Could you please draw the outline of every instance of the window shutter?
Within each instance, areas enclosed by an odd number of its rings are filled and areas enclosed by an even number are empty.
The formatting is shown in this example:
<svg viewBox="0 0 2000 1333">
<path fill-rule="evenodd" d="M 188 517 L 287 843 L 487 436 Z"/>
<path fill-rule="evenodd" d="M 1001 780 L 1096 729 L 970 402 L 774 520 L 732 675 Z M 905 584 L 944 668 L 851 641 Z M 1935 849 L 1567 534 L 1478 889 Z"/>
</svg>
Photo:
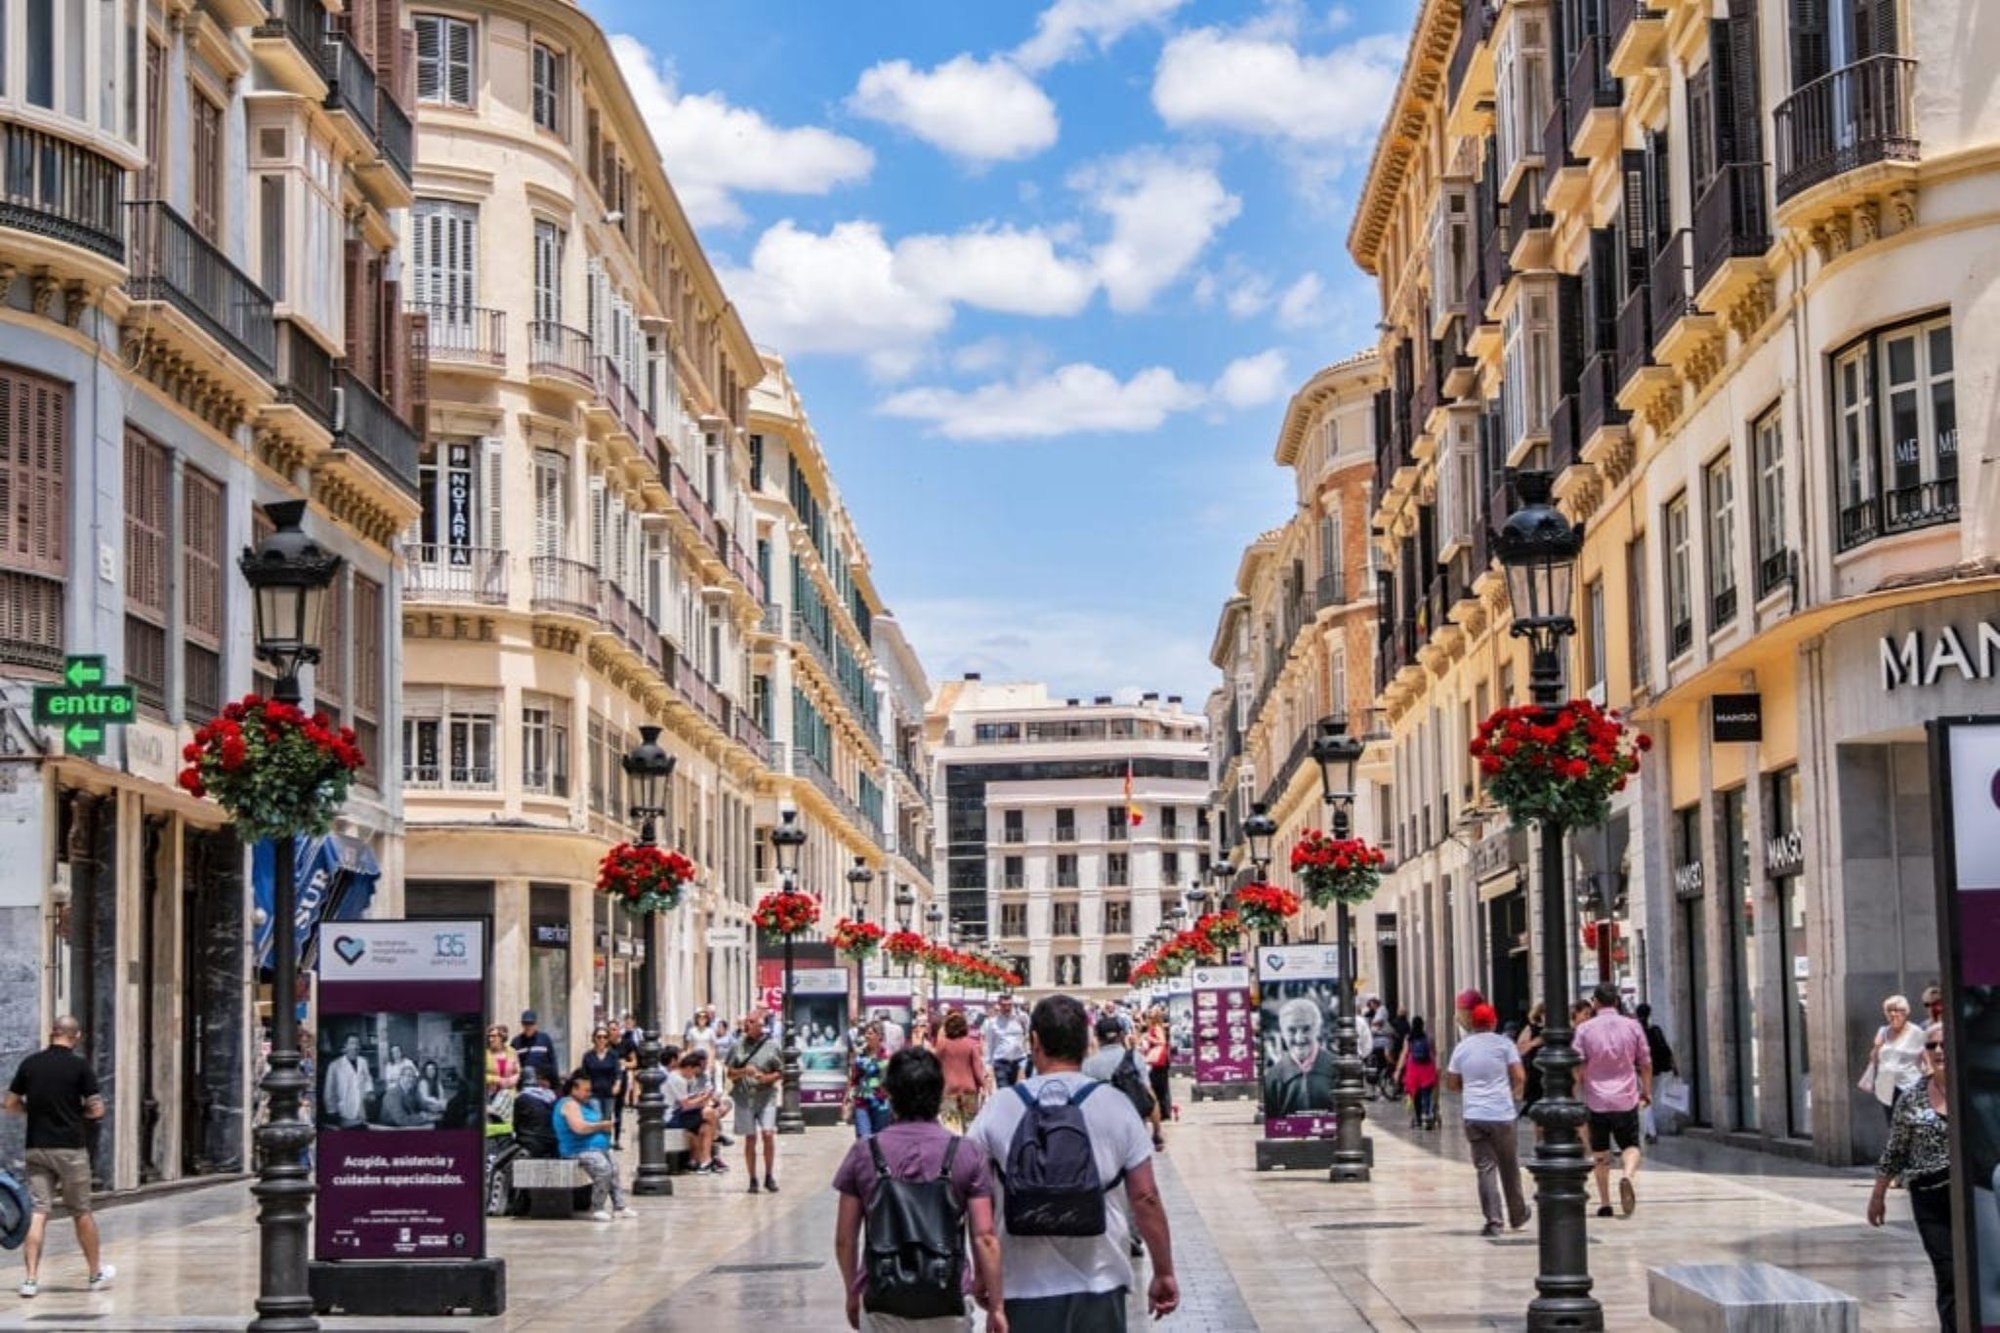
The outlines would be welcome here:
<svg viewBox="0 0 2000 1333">
<path fill-rule="evenodd" d="M 1649 248 L 1648 244 L 1646 155 L 1642 152 L 1627 150 L 1622 157 L 1623 186 L 1620 215 L 1617 223 L 1623 252 L 1624 294 L 1628 296 L 1648 282 Z"/>
<path fill-rule="evenodd" d="M 446 52 L 448 67 L 447 99 L 452 105 L 470 107 L 473 103 L 473 79 L 472 28 L 470 24 L 455 20 L 445 20 Z"/>
<path fill-rule="evenodd" d="M 1664 250 L 1674 231 L 1671 206 L 1670 161 L 1669 141 L 1664 131 L 1657 131 L 1648 135 L 1645 150 L 1648 168 L 1648 203 L 1653 255 Z"/>
<path fill-rule="evenodd" d="M 543 452 L 536 455 L 536 542 L 536 556 L 558 558 L 565 556 L 564 541 L 565 517 L 564 512 L 563 461 L 559 455 Z"/>
<path fill-rule="evenodd" d="M 438 15 L 417 15 L 414 21 L 416 40 L 417 94 L 420 101 L 439 101 L 443 94 L 441 25 L 445 21 Z"/>
<path fill-rule="evenodd" d="M 427 305 L 440 300 L 436 275 L 440 267 L 438 238 L 436 232 L 443 219 L 443 206 L 419 200 L 410 210 L 410 241 L 407 257 L 411 276 L 412 300 L 419 305 Z"/>
<path fill-rule="evenodd" d="M 1897 0 L 1853 0 L 1853 30 L 1855 34 L 1856 59 L 1864 59 L 1871 56 L 1896 54 L 1900 47 L 1897 14 Z"/>
<path fill-rule="evenodd" d="M 1585 328 L 1587 307 L 1585 303 L 1583 278 L 1578 275 L 1560 274 L 1557 279 L 1557 335 L 1559 347 L 1557 393 L 1563 395 L 1580 382 L 1582 376 L 1586 337 Z"/>
<path fill-rule="evenodd" d="M 366 279 L 365 245 L 358 238 L 345 241 L 344 262 L 346 283 L 344 345 L 347 358 L 359 369 L 366 365 L 366 350 L 369 344 L 368 327 L 370 296 Z"/>
<path fill-rule="evenodd" d="M 1590 353 L 1609 353 L 1615 350 L 1617 324 L 1621 302 L 1618 277 L 1618 235 L 1614 227 L 1593 229 L 1590 238 L 1590 256 L 1586 276 L 1589 289 L 1587 307 L 1588 313 L 1587 348 Z"/>
<path fill-rule="evenodd" d="M 504 482 L 504 440 L 490 437 L 483 440 L 481 448 L 483 464 L 481 482 L 483 490 L 481 511 L 483 528 L 479 535 L 478 544 L 491 550 L 504 549 L 503 504 Z"/>
<path fill-rule="evenodd" d="M 601 476 L 593 476 L 589 482 L 590 510 L 590 564 L 601 574 L 604 568 L 608 513 L 605 479 Z"/>
<path fill-rule="evenodd" d="M 1830 70 L 1831 55 L 1828 31 L 1828 0 L 1788 0 L 1790 16 L 1791 62 L 1792 85 L 1795 90 L 1827 74 Z"/>
<path fill-rule="evenodd" d="M 1723 31 L 1711 34 L 1718 54 L 1727 53 L 1727 87 L 1718 87 L 1715 108 L 1718 125 L 1728 124 L 1733 157 L 1725 155 L 1718 159 L 1723 164 L 1763 160 L 1759 65 L 1760 61 L 1756 0 L 1730 0 L 1728 19 L 1719 25 Z"/>
<path fill-rule="evenodd" d="M 400 101 L 404 86 L 400 57 L 401 53 L 399 23 L 400 7 L 396 0 L 374 0 L 371 53 L 379 86 L 387 89 L 391 97 Z"/>
</svg>

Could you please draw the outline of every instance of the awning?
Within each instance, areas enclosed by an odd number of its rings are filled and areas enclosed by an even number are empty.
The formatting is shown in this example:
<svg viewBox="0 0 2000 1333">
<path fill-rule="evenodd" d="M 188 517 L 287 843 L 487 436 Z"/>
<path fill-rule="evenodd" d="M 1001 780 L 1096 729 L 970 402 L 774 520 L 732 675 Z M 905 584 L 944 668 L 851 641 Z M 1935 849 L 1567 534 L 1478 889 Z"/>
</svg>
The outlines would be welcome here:
<svg viewBox="0 0 2000 1333">
<path fill-rule="evenodd" d="M 370 904 L 380 869 L 371 849 L 366 842 L 336 834 L 294 840 L 295 904 L 294 953 L 301 967 L 310 967 L 315 928 L 321 920 L 350 920 L 362 918 Z M 256 910 L 255 955 L 259 969 L 271 967 L 275 886 L 274 841 L 257 842 L 253 852 L 253 885 Z"/>
</svg>

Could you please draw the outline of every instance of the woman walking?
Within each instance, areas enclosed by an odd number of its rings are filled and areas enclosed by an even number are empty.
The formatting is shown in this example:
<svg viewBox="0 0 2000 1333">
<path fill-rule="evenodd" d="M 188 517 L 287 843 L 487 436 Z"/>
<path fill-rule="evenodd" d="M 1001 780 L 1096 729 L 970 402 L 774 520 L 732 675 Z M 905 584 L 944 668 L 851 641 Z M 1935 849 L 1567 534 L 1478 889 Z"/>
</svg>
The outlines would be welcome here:
<svg viewBox="0 0 2000 1333">
<path fill-rule="evenodd" d="M 1933 1269 L 1940 1330 L 1950 1333 L 1957 1328 L 1950 1177 L 1948 1106 L 1943 1022 L 1929 1025 L 1917 1080 L 1899 1093 L 1892 1107 L 1889 1141 L 1879 1161 L 1866 1216 L 1870 1226 L 1882 1227 L 1886 1216 L 1886 1194 L 1892 1182 L 1902 1185 L 1908 1192 L 1919 1235 Z"/>
<path fill-rule="evenodd" d="M 861 1048 L 856 1051 L 850 1064 L 848 1102 L 857 1138 L 870 1138 L 890 1124 L 890 1102 L 884 1086 L 884 1076 L 888 1059 L 883 1047 L 883 1034 L 879 1023 L 871 1022 L 864 1028 Z"/>
<path fill-rule="evenodd" d="M 1526 1072 L 1517 1045 L 1495 1032 L 1498 1017 L 1492 1006 L 1483 1002 L 1470 1009 L 1468 1035 L 1455 1046 L 1443 1079 L 1447 1090 L 1462 1094 L 1463 1126 L 1477 1173 L 1478 1192 L 1485 1221 L 1481 1235 L 1494 1238 L 1503 1231 L 1502 1201 L 1506 1209 L 1505 1224 L 1519 1230 L 1532 1215 L 1522 1193 L 1516 1133 L 1516 1102 L 1525 1090 Z"/>
<path fill-rule="evenodd" d="M 1910 1022 L 1910 1003 L 1904 995 L 1896 994 L 1885 999 L 1882 1006 L 1886 1022 L 1876 1034 L 1868 1062 L 1857 1085 L 1860 1090 L 1872 1093 L 1884 1109 L 1885 1116 L 1893 1122 L 1894 1106 L 1898 1092 L 1918 1078 L 1926 1044 L 1923 1030 Z"/>
<path fill-rule="evenodd" d="M 973 1121 L 979 1112 L 983 1092 L 989 1082 L 980 1039 L 971 1033 L 964 1012 L 954 1010 L 945 1017 L 942 1034 L 934 1045 L 944 1076 L 944 1119 L 962 1133 Z"/>
<path fill-rule="evenodd" d="M 1406 1093 L 1412 1100 L 1412 1128 L 1437 1129 L 1436 1088 L 1439 1078 L 1432 1041 L 1421 1016 L 1411 1018 L 1410 1031 L 1398 1069 L 1399 1078 Z"/>
<path fill-rule="evenodd" d="M 1170 1069 L 1171 1045 L 1166 1013 L 1163 1007 L 1156 1006 L 1149 1012 L 1141 1047 L 1141 1059 L 1146 1067 L 1155 1105 L 1150 1121 L 1154 1150 L 1163 1150 L 1166 1146 L 1163 1136 L 1163 1122 L 1170 1115 L 1171 1099 L 1171 1082 Z"/>
</svg>

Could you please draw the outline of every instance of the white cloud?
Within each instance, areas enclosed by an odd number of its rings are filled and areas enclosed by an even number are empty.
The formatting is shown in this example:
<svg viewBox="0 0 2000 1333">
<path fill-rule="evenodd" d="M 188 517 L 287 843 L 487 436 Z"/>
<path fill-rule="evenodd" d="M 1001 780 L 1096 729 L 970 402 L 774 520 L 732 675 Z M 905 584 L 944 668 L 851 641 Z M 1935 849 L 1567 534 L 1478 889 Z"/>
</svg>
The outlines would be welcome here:
<svg viewBox="0 0 2000 1333">
<path fill-rule="evenodd" d="M 922 72 L 905 60 L 884 61 L 863 72 L 848 103 L 859 114 L 897 126 L 950 154 L 979 163 L 1028 157 L 1055 144 L 1059 132 L 1055 104 L 1027 74 L 1004 57 L 981 60 L 962 53 L 934 69 Z"/>
<path fill-rule="evenodd" d="M 1155 430 L 1172 414 L 1197 407 L 1207 398 L 1202 386 L 1186 383 L 1164 367 L 1145 368 L 1121 383 L 1113 373 L 1088 363 L 1070 363 L 1040 377 L 990 383 L 965 391 L 936 387 L 919 387 L 895 394 L 880 405 L 882 414 L 928 423 L 937 434 L 959 440 L 1042 439 L 1081 433 L 1128 433 Z"/>
<path fill-rule="evenodd" d="M 822 196 L 840 185 L 866 180 L 875 164 L 872 152 L 860 142 L 819 127 L 775 127 L 755 111 L 735 107 L 716 94 L 680 93 L 671 74 L 639 40 L 623 34 L 610 37 L 611 47 L 683 205 L 695 225 L 738 225 L 745 217 L 732 195 L 739 191 Z"/>
<path fill-rule="evenodd" d="M 1317 272 L 1306 272 L 1288 287 L 1278 301 L 1277 320 L 1281 328 L 1298 329 L 1324 322 L 1326 315 L 1324 281 Z"/>
<path fill-rule="evenodd" d="M 938 297 L 1000 312 L 1039 316 L 1075 315 L 1089 302 L 1097 283 L 1089 264 L 1058 255 L 1052 236 L 1040 230 L 984 228 L 950 235 L 917 235 L 896 244 L 896 271 L 909 285 Z"/>
<path fill-rule="evenodd" d="M 1273 33 L 1204 28 L 1182 33 L 1168 42 L 1156 67 L 1152 95 L 1154 107 L 1168 125 L 1182 129 L 1208 127 L 1231 129 L 1296 143 L 1356 145 L 1374 136 L 1393 96 L 1403 53 L 1402 41 L 1390 34 L 1371 35 L 1316 55 L 1303 53 Z"/>
<path fill-rule="evenodd" d="M 1189 708 L 1198 710 L 1214 680 L 1205 632 L 1176 631 L 1174 617 L 1145 606 L 1093 606 L 1082 610 L 1051 607 L 1046 600 L 942 598 L 898 600 L 894 610 L 910 641 L 919 646 L 933 682 L 957 680 L 967 671 L 980 671 L 987 681 L 1046 681 L 1054 698 L 1108 695 L 1134 701 L 1143 690 L 1186 694 Z"/>
<path fill-rule="evenodd" d="M 1264 405 L 1284 397 L 1289 387 L 1288 365 L 1284 353 L 1278 349 L 1270 349 L 1256 355 L 1237 359 L 1228 364 L 1216 381 L 1213 390 L 1214 397 L 1231 408 L 1242 409 Z"/>
<path fill-rule="evenodd" d="M 961 346 L 950 353 L 949 362 L 951 369 L 961 374 L 974 375 L 994 374 L 1010 367 L 1018 374 L 1035 372 L 1047 365 L 1050 358 L 1047 347 L 1034 338 L 992 335 Z"/>
<path fill-rule="evenodd" d="M 1024 68 L 1038 72 L 1083 53 L 1087 46 L 1094 45 L 1101 50 L 1109 47 L 1134 26 L 1161 21 L 1182 7 L 1186 0 L 1057 0 L 1038 15 L 1035 35 L 1015 50 L 1012 57 Z"/>
<path fill-rule="evenodd" d="M 1096 251 L 1097 273 L 1114 310 L 1138 310 L 1191 267 L 1214 236 L 1240 212 L 1241 201 L 1225 189 L 1212 168 L 1201 162 L 1151 149 L 1141 149 L 1081 169 L 1070 178 L 1072 186 L 1088 195 L 1090 206 L 1110 219 L 1111 235 Z"/>
</svg>

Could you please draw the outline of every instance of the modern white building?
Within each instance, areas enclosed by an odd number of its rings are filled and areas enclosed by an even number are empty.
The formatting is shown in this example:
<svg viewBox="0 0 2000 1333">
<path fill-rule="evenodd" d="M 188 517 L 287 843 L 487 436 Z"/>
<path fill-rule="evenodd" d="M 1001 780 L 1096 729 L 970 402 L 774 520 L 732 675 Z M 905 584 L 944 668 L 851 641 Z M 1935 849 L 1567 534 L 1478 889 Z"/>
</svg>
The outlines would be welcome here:
<svg viewBox="0 0 2000 1333">
<path fill-rule="evenodd" d="M 1205 877 L 1210 863 L 1208 720 L 1174 696 L 1144 695 L 1137 703 L 1117 704 L 1110 697 L 1053 699 L 1041 683 L 988 684 L 970 673 L 942 687 L 931 706 L 929 726 L 938 771 L 937 810 L 946 836 L 939 879 L 948 887 L 951 924 L 962 939 L 986 939 L 1010 956 L 1030 991 L 1063 990 L 1092 999 L 1124 994 L 1135 951 L 1190 885 Z"/>
</svg>

